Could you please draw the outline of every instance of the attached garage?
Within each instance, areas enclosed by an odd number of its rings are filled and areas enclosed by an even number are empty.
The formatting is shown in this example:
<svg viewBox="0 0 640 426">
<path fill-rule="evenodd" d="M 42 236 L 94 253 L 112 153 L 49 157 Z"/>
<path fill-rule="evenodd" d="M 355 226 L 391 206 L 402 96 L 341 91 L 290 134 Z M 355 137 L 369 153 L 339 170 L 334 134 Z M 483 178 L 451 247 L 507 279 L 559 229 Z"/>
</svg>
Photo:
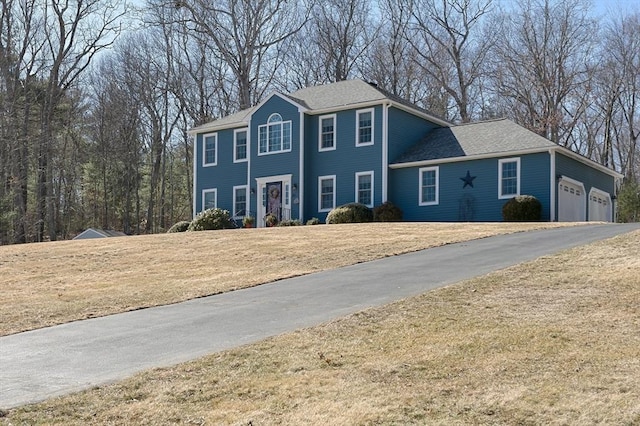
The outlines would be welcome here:
<svg viewBox="0 0 640 426">
<path fill-rule="evenodd" d="M 588 210 L 589 221 L 599 221 L 612 222 L 612 201 L 609 193 L 596 188 L 592 188 L 589 193 Z"/>
<path fill-rule="evenodd" d="M 586 192 L 584 186 L 581 182 L 562 176 L 558 184 L 558 221 L 563 222 L 579 222 L 586 221 Z"/>
</svg>

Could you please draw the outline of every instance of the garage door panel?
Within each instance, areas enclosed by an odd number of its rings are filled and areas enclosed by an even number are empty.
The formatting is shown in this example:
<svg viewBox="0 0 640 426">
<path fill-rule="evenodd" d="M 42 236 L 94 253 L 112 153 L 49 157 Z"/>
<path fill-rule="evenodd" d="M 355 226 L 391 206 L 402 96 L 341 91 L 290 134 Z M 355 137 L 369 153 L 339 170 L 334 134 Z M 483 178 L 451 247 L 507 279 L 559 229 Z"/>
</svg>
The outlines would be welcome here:
<svg viewBox="0 0 640 426">
<path fill-rule="evenodd" d="M 564 178 L 559 181 L 558 188 L 558 221 L 565 222 L 569 222 L 586 221 L 586 196 L 584 186 L 579 182 Z"/>
</svg>

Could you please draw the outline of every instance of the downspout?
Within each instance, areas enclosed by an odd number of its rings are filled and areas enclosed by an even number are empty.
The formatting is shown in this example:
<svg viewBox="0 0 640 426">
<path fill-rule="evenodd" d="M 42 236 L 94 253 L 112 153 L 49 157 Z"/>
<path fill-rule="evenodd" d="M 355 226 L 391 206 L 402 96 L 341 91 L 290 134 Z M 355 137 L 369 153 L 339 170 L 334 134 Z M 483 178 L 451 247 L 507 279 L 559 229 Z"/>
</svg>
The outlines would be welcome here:
<svg viewBox="0 0 640 426">
<path fill-rule="evenodd" d="M 382 119 L 382 172 L 381 170 L 382 187 L 381 191 L 382 203 L 385 203 L 388 199 L 388 154 L 388 128 L 389 130 L 388 121 L 388 113 L 391 103 L 387 102 L 382 105 L 383 116 Z"/>
<path fill-rule="evenodd" d="M 550 221 L 555 223 L 556 219 L 556 192 L 557 188 L 556 177 L 556 153 L 554 149 L 549 149 L 550 161 Z"/>
<path fill-rule="evenodd" d="M 298 111 L 300 116 L 299 121 L 299 140 L 300 142 L 299 167 L 298 188 L 297 192 L 299 215 L 299 220 L 304 224 L 304 184 L 305 180 L 304 159 L 305 152 L 304 147 L 305 143 L 304 138 L 304 112 L 301 110 Z M 293 193 L 291 195 L 293 198 Z"/>
<path fill-rule="evenodd" d="M 193 184 L 192 182 L 193 190 L 193 202 L 192 219 L 194 219 L 196 215 L 197 197 L 196 191 L 197 189 L 197 168 L 198 160 L 197 162 L 198 153 L 197 134 L 195 134 L 193 140 Z"/>
</svg>

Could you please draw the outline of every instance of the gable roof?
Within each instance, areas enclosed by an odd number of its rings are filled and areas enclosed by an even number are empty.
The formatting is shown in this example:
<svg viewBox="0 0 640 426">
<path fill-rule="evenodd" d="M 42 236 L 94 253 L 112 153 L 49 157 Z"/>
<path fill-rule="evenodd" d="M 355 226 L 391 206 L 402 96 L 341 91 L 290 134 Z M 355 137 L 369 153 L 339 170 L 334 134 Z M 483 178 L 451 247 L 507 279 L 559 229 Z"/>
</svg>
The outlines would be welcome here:
<svg viewBox="0 0 640 426">
<path fill-rule="evenodd" d="M 443 119 L 416 105 L 372 84 L 356 79 L 304 88 L 288 94 L 273 93 L 262 102 L 255 106 L 211 122 L 193 128 L 188 132 L 192 134 L 241 126 L 247 124 L 251 115 L 267 100 L 276 95 L 303 107 L 311 114 L 316 114 L 350 108 L 355 108 L 382 103 L 386 101 L 404 109 L 420 114 L 440 125 L 447 126 L 451 124 Z"/>
<path fill-rule="evenodd" d="M 73 240 L 80 239 L 87 239 L 100 238 L 113 237 L 126 236 L 126 234 L 122 232 L 111 230 L 106 230 L 98 228 L 89 228 L 73 238 Z"/>
<path fill-rule="evenodd" d="M 412 167 L 431 164 L 491 157 L 496 157 L 502 155 L 516 155 L 541 152 L 558 151 L 579 161 L 615 177 L 623 177 L 619 173 L 553 142 L 527 129 L 508 119 L 502 119 L 464 124 L 432 130 L 420 141 L 406 151 L 391 163 L 392 168 Z"/>
</svg>

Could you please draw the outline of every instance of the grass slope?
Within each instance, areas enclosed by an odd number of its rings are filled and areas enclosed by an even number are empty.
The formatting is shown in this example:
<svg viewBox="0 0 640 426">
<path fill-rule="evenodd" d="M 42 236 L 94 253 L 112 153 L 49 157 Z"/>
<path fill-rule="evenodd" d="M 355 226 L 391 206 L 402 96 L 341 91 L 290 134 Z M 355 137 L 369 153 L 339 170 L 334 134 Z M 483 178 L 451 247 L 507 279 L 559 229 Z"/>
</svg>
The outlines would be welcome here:
<svg viewBox="0 0 640 426">
<path fill-rule="evenodd" d="M 0 419 L 0 424 L 201 424 L 273 425 L 282 424 L 440 424 L 595 424 L 640 425 L 640 305 L 640 231 L 546 257 L 379 308 L 370 309 L 330 323 L 284 335 L 173 367 L 146 372 L 119 383 L 13 410 Z"/>
<path fill-rule="evenodd" d="M 0 336 L 62 323 L 147 307 L 168 304 L 273 281 L 449 243 L 517 231 L 563 225 L 542 223 L 528 224 L 473 224 L 378 223 L 374 224 L 332 225 L 261 229 L 247 229 L 155 235 L 8 246 L 0 247 Z"/>
</svg>

